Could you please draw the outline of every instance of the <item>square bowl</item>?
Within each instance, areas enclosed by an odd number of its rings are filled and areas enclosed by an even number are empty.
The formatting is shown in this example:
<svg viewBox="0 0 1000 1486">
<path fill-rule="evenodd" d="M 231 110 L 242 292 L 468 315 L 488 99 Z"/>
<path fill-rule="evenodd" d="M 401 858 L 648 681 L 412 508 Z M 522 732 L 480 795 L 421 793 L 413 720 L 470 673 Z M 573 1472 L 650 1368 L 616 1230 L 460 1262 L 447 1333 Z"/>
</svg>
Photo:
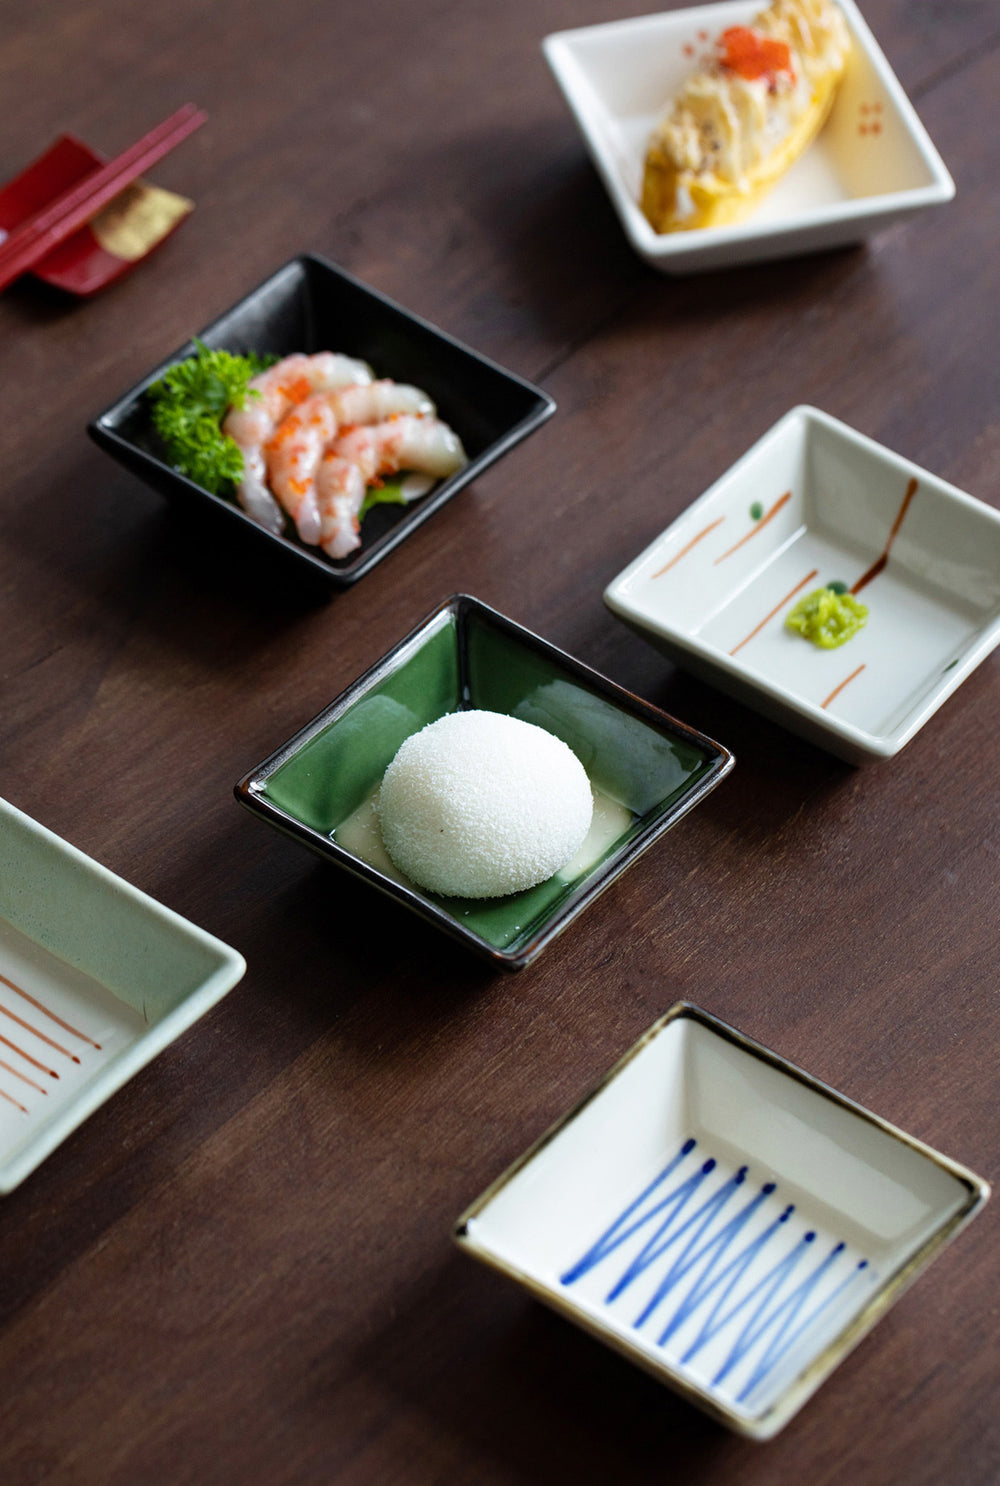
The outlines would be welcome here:
<svg viewBox="0 0 1000 1486">
<path fill-rule="evenodd" d="M 856 242 L 890 223 L 954 196 L 954 183 L 853 0 L 839 0 L 854 44 L 848 67 L 823 132 L 745 221 L 721 227 L 658 234 L 639 208 L 644 155 L 656 122 L 695 64 L 692 57 L 727 26 L 751 24 L 766 0 L 736 0 L 555 33 L 544 40 L 543 49 L 634 250 L 656 269 L 673 274 L 810 252 Z"/>
<path fill-rule="evenodd" d="M 696 1007 L 680 1003 L 657 1022 L 588 1095 L 511 1166 L 460 1219 L 454 1234 L 461 1248 L 496 1268 L 742 1435 L 764 1440 L 776 1434 L 913 1280 L 985 1203 L 990 1188 L 979 1178 Z"/>
<path fill-rule="evenodd" d="M 0 1013 L 4 1045 L 0 1059 L 0 1193 L 12 1190 L 80 1123 L 232 988 L 245 973 L 245 962 L 237 952 L 135 888 L 0 799 Z"/>
<path fill-rule="evenodd" d="M 715 787 L 734 763 L 726 749 L 629 693 L 474 598 L 458 594 L 445 602 L 301 731 L 238 784 L 235 796 L 246 807 L 506 969 L 522 969 L 637 857 Z M 380 840 L 375 799 L 384 772 L 405 739 L 436 719 L 465 707 L 503 713 L 541 726 L 567 743 L 585 767 L 595 794 L 594 823 L 579 853 L 560 873 L 528 890 L 498 898 L 474 900 L 439 896 L 419 888 L 396 870 Z"/>
<path fill-rule="evenodd" d="M 219 541 L 243 537 L 334 587 L 350 585 L 366 573 L 447 501 L 555 412 L 555 402 L 543 391 L 504 369 L 343 271 L 314 255 L 302 255 L 285 265 L 197 335 L 210 348 L 283 357 L 294 352 L 340 351 L 370 363 L 377 376 L 417 385 L 435 402 L 440 415 L 461 438 L 469 461 L 459 472 L 439 482 L 426 496 L 408 505 L 377 504 L 364 520 L 360 550 L 338 561 L 288 535 L 275 535 L 259 526 L 233 500 L 210 494 L 171 466 L 151 421 L 144 393 L 173 364 L 196 352 L 194 340 L 188 341 L 87 426 L 94 441 L 159 493 L 220 521 Z"/>
<path fill-rule="evenodd" d="M 607 587 L 604 597 L 610 610 L 681 665 L 785 726 L 856 765 L 896 754 L 1000 641 L 1000 513 L 816 409 L 801 405 L 786 415 Z M 788 629 L 783 621 L 801 597 L 834 580 L 857 592 L 870 613 L 864 628 L 839 648 L 823 650 Z"/>
</svg>

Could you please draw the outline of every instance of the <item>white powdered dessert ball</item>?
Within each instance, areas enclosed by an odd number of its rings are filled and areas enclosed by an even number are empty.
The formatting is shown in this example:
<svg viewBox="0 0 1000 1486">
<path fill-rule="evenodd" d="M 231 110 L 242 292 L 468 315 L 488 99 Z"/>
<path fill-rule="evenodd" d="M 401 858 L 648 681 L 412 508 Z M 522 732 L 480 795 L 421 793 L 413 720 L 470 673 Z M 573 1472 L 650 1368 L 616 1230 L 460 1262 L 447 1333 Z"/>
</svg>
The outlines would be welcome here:
<svg viewBox="0 0 1000 1486">
<path fill-rule="evenodd" d="M 591 825 L 593 799 L 586 771 L 568 746 L 542 728 L 499 713 L 471 709 L 447 715 L 406 739 L 386 771 L 381 788 L 379 808 L 383 843 L 396 866 L 417 884 L 440 895 L 474 898 L 497 897 L 529 888 L 555 874 L 575 855 Z"/>
</svg>

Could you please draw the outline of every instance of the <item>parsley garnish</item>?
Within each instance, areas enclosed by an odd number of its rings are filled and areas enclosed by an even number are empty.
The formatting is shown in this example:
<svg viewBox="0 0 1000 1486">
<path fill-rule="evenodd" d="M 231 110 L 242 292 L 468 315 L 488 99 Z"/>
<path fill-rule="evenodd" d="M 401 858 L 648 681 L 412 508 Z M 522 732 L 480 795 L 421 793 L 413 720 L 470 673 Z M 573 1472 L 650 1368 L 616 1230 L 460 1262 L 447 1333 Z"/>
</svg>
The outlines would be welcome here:
<svg viewBox="0 0 1000 1486">
<path fill-rule="evenodd" d="M 250 378 L 274 363 L 275 357 L 261 357 L 253 353 L 243 356 L 212 349 L 196 339 L 197 354 L 173 366 L 147 390 L 152 403 L 152 420 L 176 468 L 212 494 L 230 493 L 231 487 L 243 474 L 243 456 L 237 444 L 221 430 L 221 421 L 230 407 L 243 408 L 248 396 L 260 396 L 247 386 Z"/>
</svg>

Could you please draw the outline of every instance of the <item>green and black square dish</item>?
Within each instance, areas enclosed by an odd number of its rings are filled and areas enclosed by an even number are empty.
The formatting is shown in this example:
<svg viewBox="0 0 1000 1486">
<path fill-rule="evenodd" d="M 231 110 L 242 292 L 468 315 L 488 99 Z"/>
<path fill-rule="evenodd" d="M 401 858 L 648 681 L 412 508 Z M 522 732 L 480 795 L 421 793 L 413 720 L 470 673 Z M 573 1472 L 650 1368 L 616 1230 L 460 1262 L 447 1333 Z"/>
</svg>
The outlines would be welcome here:
<svg viewBox="0 0 1000 1486">
<path fill-rule="evenodd" d="M 248 809 L 366 881 L 506 969 L 523 969 L 630 863 L 719 783 L 735 762 L 728 750 L 626 691 L 472 597 L 460 595 L 446 601 L 311 722 L 236 785 L 236 797 Z M 385 770 L 406 738 L 446 714 L 468 708 L 503 713 L 540 726 L 565 741 L 584 765 L 595 793 L 595 824 L 581 851 L 561 872 L 530 889 L 499 898 L 475 900 L 437 896 L 416 886 L 397 872 L 381 844 L 373 802 Z"/>
</svg>

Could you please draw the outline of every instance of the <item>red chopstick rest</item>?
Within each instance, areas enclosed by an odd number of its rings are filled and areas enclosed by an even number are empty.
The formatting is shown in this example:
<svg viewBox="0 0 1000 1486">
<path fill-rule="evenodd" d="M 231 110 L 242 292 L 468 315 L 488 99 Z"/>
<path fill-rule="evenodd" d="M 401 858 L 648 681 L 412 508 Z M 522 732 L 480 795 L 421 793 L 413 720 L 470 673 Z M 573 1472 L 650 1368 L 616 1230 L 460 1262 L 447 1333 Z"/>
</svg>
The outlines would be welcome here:
<svg viewBox="0 0 1000 1486">
<path fill-rule="evenodd" d="M 90 295 L 122 277 L 172 234 L 193 210 L 192 201 L 144 181 L 138 175 L 204 122 L 206 116 L 189 104 L 109 163 L 77 138 L 66 134 L 0 190 L 0 288 L 24 271 L 74 295 Z"/>
</svg>

